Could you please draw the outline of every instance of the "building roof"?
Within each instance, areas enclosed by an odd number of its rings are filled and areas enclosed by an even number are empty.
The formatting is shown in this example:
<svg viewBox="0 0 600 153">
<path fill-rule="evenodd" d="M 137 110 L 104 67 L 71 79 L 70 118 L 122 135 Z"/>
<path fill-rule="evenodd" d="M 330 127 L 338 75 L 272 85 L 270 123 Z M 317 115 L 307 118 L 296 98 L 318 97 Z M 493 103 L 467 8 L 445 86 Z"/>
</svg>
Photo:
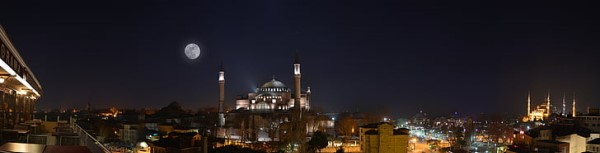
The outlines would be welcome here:
<svg viewBox="0 0 600 153">
<path fill-rule="evenodd" d="M 274 79 L 276 78 L 274 78 L 270 81 L 265 83 L 260 87 L 265 88 L 284 88 L 286 87 L 285 84 L 284 84 L 281 82 Z"/>
<path fill-rule="evenodd" d="M 588 142 L 586 143 L 589 144 L 600 144 L 600 138 L 597 138 Z"/>
<path fill-rule="evenodd" d="M 0 59 L 0 72 L 3 74 L 7 74 L 10 78 L 14 78 L 17 83 L 11 84 L 7 82 L 3 83 L 5 85 L 11 85 L 10 88 L 17 89 L 23 89 L 20 91 L 24 91 L 26 92 L 30 91 L 34 93 L 38 97 L 43 95 L 42 87 L 41 85 L 32 71 L 27 65 L 22 57 L 10 40 L 7 35 L 3 27 L 0 24 L 0 45 L 4 48 L 0 49 L 7 52 L 2 52 L 4 55 Z M 10 62 L 8 58 L 15 60 L 14 62 Z"/>
<path fill-rule="evenodd" d="M 378 130 L 378 126 L 384 124 L 392 125 L 391 123 L 385 122 L 381 122 L 379 123 L 374 123 L 361 126 L 361 128 L 370 128 L 371 130 L 366 131 L 365 134 L 368 135 L 377 135 L 379 134 Z M 409 135 L 409 129 L 404 128 L 401 128 L 397 129 L 393 129 L 393 135 Z"/>
<path fill-rule="evenodd" d="M 544 126 L 536 128 L 529 130 L 526 134 L 534 138 L 540 137 L 539 136 L 540 131 L 545 130 L 551 130 L 552 132 L 552 136 L 565 136 L 573 134 L 576 134 L 583 137 L 590 137 L 591 130 L 586 128 L 569 125 L 553 125 L 549 126 Z"/>
<path fill-rule="evenodd" d="M 421 111 L 418 111 L 420 112 L 416 114 L 412 117 L 415 118 L 426 118 L 427 116 L 427 114 Z"/>
<path fill-rule="evenodd" d="M 409 135 L 409 129 L 404 128 L 400 128 L 398 129 L 394 129 L 393 134 L 394 135 Z"/>
<path fill-rule="evenodd" d="M 393 131 L 393 135 L 409 135 L 409 130 L 405 128 L 401 128 L 399 129 L 394 129 Z M 365 132 L 365 135 L 377 135 L 379 134 L 378 130 L 372 129 L 373 130 L 369 130 Z"/>
<path fill-rule="evenodd" d="M 554 144 L 563 144 L 567 142 L 562 142 L 554 140 L 537 140 L 537 142 L 551 143 Z"/>
<path fill-rule="evenodd" d="M 392 125 L 391 123 L 385 122 L 380 122 L 378 123 L 373 123 L 361 126 L 359 127 L 364 128 L 377 128 L 378 126 L 379 125 L 384 124 L 388 124 Z"/>
</svg>

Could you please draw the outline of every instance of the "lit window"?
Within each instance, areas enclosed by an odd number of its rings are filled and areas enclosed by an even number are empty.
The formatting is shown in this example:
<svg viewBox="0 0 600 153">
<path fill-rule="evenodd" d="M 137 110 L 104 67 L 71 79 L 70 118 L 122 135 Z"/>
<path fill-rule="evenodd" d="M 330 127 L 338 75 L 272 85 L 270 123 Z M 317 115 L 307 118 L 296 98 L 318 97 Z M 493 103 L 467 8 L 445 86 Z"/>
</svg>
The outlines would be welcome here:
<svg viewBox="0 0 600 153">
<path fill-rule="evenodd" d="M 265 110 L 270 109 L 270 106 L 266 103 L 262 102 L 258 104 L 257 105 L 257 109 L 261 110 Z"/>
</svg>

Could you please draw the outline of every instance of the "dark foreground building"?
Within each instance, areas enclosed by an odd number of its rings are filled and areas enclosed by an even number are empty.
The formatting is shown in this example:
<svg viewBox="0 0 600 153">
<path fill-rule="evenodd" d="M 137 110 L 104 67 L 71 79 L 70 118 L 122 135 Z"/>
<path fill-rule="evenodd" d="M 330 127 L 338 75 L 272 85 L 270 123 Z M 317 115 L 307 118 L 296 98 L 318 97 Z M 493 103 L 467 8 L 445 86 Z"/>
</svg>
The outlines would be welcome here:
<svg viewBox="0 0 600 153">
<path fill-rule="evenodd" d="M 0 94 L 2 95 L 0 98 L 0 114 L 1 112 L 0 125 L 4 128 L 11 128 L 21 122 L 33 119 L 33 114 L 35 102 L 42 96 L 42 87 L 33 73 L 10 40 L 2 26 L 0 26 Z"/>
</svg>

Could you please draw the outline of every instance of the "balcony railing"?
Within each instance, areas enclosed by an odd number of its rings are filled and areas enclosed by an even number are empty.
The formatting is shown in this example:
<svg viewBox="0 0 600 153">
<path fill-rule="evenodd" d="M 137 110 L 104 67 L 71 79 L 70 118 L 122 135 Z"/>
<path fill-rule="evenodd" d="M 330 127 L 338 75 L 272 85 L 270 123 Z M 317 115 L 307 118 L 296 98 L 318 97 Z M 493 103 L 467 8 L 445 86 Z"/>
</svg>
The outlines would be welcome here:
<svg viewBox="0 0 600 153">
<path fill-rule="evenodd" d="M 94 153 L 112 153 L 106 147 L 93 136 L 86 131 L 77 124 L 72 121 L 71 120 L 70 124 L 74 132 L 78 134 L 82 143 L 82 145 L 87 146 L 90 151 Z"/>
</svg>

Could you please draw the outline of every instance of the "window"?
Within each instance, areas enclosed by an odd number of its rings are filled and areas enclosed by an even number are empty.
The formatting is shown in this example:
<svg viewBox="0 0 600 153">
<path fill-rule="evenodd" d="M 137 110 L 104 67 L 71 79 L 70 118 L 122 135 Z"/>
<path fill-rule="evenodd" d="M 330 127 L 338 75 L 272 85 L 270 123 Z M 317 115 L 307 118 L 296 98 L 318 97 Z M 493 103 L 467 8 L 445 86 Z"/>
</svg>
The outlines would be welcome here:
<svg viewBox="0 0 600 153">
<path fill-rule="evenodd" d="M 269 104 L 265 103 L 266 102 L 262 102 L 258 104 L 257 105 L 257 109 L 262 110 L 266 110 L 270 109 L 270 108 Z"/>
</svg>

